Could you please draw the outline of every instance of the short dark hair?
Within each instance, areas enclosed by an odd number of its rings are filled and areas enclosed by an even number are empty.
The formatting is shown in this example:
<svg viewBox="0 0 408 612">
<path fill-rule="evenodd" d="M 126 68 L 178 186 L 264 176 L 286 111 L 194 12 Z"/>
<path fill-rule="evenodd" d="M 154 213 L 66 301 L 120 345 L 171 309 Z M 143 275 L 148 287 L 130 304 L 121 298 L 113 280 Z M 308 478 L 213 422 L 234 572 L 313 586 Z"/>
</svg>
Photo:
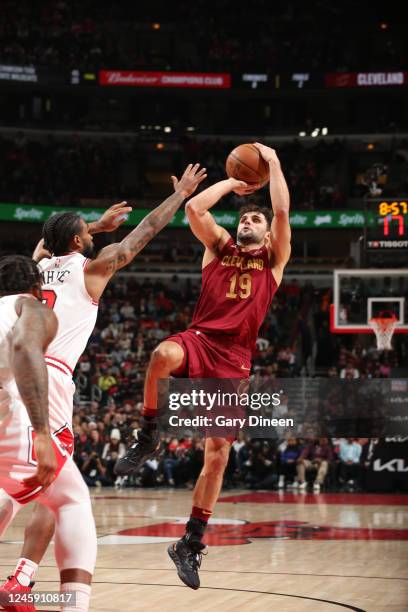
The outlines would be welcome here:
<svg viewBox="0 0 408 612">
<path fill-rule="evenodd" d="M 43 228 L 44 248 L 54 255 L 56 256 L 66 254 L 69 250 L 70 243 L 74 236 L 80 232 L 81 228 L 81 218 L 79 214 L 72 212 L 65 212 L 52 215 L 44 224 Z"/>
<path fill-rule="evenodd" d="M 39 269 L 35 261 L 28 257 L 20 255 L 8 255 L 0 258 L 0 295 L 10 295 L 29 292 L 37 285 L 41 286 L 41 278 Z"/>
<path fill-rule="evenodd" d="M 272 212 L 270 208 L 264 207 L 259 205 L 255 203 L 248 203 L 240 208 L 239 213 L 239 221 L 243 215 L 252 212 L 261 214 L 265 217 L 268 227 L 270 227 L 272 222 Z"/>
</svg>

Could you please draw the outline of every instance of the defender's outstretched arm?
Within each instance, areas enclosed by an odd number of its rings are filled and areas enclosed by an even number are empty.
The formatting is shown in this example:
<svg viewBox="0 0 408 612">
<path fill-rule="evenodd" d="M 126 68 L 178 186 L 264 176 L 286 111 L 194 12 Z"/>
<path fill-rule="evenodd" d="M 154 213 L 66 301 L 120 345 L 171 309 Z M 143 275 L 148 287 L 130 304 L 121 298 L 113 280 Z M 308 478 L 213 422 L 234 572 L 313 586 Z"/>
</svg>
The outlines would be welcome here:
<svg viewBox="0 0 408 612">
<path fill-rule="evenodd" d="M 206 177 L 205 168 L 201 169 L 199 164 L 189 164 L 180 180 L 173 176 L 172 178 L 175 192 L 143 219 L 136 228 L 127 235 L 121 242 L 110 245 L 101 250 L 97 257 L 89 263 L 86 269 L 86 280 L 87 288 L 93 298 L 97 299 L 102 293 L 107 283 L 116 271 L 128 265 L 150 240 L 160 232 L 171 220 L 185 199 L 189 197 Z"/>
</svg>

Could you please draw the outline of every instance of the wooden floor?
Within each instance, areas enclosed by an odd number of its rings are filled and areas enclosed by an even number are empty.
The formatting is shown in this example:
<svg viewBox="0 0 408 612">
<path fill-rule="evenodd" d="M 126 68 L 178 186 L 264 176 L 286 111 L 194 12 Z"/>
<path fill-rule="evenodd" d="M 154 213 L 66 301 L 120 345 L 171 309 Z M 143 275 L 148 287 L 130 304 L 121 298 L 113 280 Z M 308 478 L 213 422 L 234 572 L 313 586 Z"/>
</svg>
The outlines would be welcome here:
<svg viewBox="0 0 408 612">
<path fill-rule="evenodd" d="M 194 592 L 180 582 L 166 551 L 168 544 L 183 533 L 183 525 L 191 507 L 191 492 L 182 490 L 130 490 L 116 491 L 103 489 L 92 497 L 99 539 L 99 551 L 93 589 L 91 611 L 120 612 L 130 610 L 160 612 L 185 610 L 201 612 L 212 610 L 232 611 L 329 612 L 348 610 L 371 612 L 408 612 L 408 496 L 273 493 L 240 491 L 224 492 L 208 532 L 209 554 L 203 558 L 200 590 Z M 19 514 L 0 545 L 0 563 L 3 578 L 8 574 L 19 554 L 24 524 L 30 510 L 29 506 Z M 58 590 L 57 575 L 52 545 L 37 575 L 36 590 Z"/>
</svg>

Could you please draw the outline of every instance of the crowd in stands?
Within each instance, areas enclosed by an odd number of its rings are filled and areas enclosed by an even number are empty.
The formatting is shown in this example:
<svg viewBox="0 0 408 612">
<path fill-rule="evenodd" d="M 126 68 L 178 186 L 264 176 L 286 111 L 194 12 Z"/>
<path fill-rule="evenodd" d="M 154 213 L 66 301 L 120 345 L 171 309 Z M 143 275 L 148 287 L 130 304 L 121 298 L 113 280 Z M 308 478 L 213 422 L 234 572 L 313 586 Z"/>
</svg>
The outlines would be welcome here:
<svg viewBox="0 0 408 612">
<path fill-rule="evenodd" d="M 61 65 L 75 68 L 96 69 L 104 67 L 122 69 L 154 69 L 229 71 L 337 71 L 398 69 L 406 47 L 404 30 L 395 18 L 387 19 L 387 9 L 377 11 L 365 2 L 357 4 L 348 0 L 336 6 L 316 0 L 304 6 L 294 1 L 270 3 L 266 0 L 256 0 L 251 6 L 249 28 L 247 6 L 233 5 L 227 0 L 218 1 L 215 12 L 212 5 L 202 0 L 193 3 L 179 2 L 169 12 L 167 3 L 162 0 L 125 5 L 93 0 L 47 1 L 40 6 L 26 0 L 16 3 L 8 0 L 2 3 L 2 18 L 0 28 L 0 63 L 26 65 Z"/>
<path fill-rule="evenodd" d="M 31 140 L 20 131 L 13 139 L 0 136 L 0 182 L 3 201 L 32 204 L 37 203 L 60 205 L 78 205 L 81 199 L 103 197 L 118 198 L 122 197 L 120 166 L 124 153 L 119 145 L 114 143 L 95 142 L 73 136 L 68 140 L 59 142 L 49 136 L 45 141 Z"/>
<path fill-rule="evenodd" d="M 366 472 L 369 464 L 367 456 L 371 441 L 367 439 L 336 439 L 318 438 L 274 440 L 252 439 L 241 434 L 232 444 L 224 481 L 225 488 L 242 487 L 253 489 L 282 489 L 304 491 L 311 489 L 320 493 L 321 487 L 351 491 L 364 489 Z M 145 487 L 160 486 L 192 488 L 202 468 L 204 447 L 204 439 L 199 436 L 169 437 L 163 439 L 163 447 L 159 456 L 146 462 L 135 478 L 125 479 L 116 477 L 113 470 L 115 462 L 122 454 L 119 430 L 115 428 L 111 432 L 108 443 L 98 443 L 99 437 L 95 424 L 90 421 L 90 439 L 77 450 L 76 459 L 86 482 L 90 487 L 113 486 L 120 487 L 124 485 Z"/>
<path fill-rule="evenodd" d="M 75 135 L 60 140 L 50 136 L 40 140 L 30 138 L 23 132 L 17 132 L 14 137 L 0 135 L 0 188 L 3 201 L 30 204 L 50 204 L 54 206 L 97 205 L 99 200 L 104 201 L 126 199 L 136 206 L 152 206 L 170 193 L 170 174 L 180 174 L 188 163 L 198 161 L 208 169 L 208 178 L 203 187 L 225 178 L 225 158 L 237 144 L 215 140 L 188 139 L 180 143 L 179 150 L 168 155 L 154 150 L 144 154 L 140 143 L 106 139 L 89 139 Z M 300 139 L 279 145 L 277 149 L 286 177 L 291 195 L 292 209 L 303 210 L 347 208 L 349 198 L 362 196 L 368 189 L 361 184 L 362 174 L 373 163 L 364 152 L 354 153 L 341 141 L 326 142 L 322 140 L 311 146 L 303 146 Z M 404 158 L 404 143 L 396 143 L 391 151 L 377 155 L 376 160 L 386 163 L 389 175 L 384 180 L 384 195 L 397 195 L 406 191 L 407 181 L 408 152 Z M 168 170 L 152 176 L 153 156 L 167 155 Z M 223 208 L 238 209 L 243 203 L 243 198 L 232 194 L 223 201 Z M 258 194 L 261 199 L 265 196 L 263 190 Z"/>
<path fill-rule="evenodd" d="M 350 156 L 345 143 L 338 140 L 330 142 L 321 141 L 311 147 L 305 147 L 299 139 L 277 146 L 278 154 L 285 174 L 294 208 L 305 210 L 332 208 L 343 208 L 347 206 L 347 198 L 353 194 L 353 177 Z M 208 178 L 210 182 L 214 182 L 225 177 L 225 160 L 228 153 L 235 146 L 231 143 L 211 140 L 201 141 L 191 139 L 185 142 L 184 158 L 188 159 L 197 156 L 208 169 Z M 231 196 L 231 207 L 241 206 L 242 199 Z"/>
<path fill-rule="evenodd" d="M 203 455 L 203 439 L 191 431 L 180 437 L 167 436 L 160 456 L 147 462 L 136 477 L 126 482 L 115 477 L 113 467 L 118 457 L 122 456 L 138 428 L 143 401 L 144 377 L 150 354 L 158 343 L 173 332 L 185 329 L 190 321 L 199 290 L 198 283 L 173 277 L 170 282 L 118 278 L 107 290 L 101 303 L 97 324 L 75 374 L 77 389 L 74 414 L 75 458 L 89 486 L 117 485 L 148 486 L 164 485 L 192 487 L 201 468 Z M 327 305 L 330 300 L 330 289 L 317 289 L 309 283 L 302 286 L 294 281 L 282 286 L 260 331 L 251 376 L 254 384 L 264 377 L 278 378 L 314 375 L 339 378 L 387 378 L 390 374 L 390 366 L 398 365 L 399 351 L 394 351 L 385 359 L 372 347 L 352 342 L 347 346 L 329 331 Z M 302 491 L 312 476 L 315 492 L 321 486 L 359 488 L 364 486 L 364 464 L 361 453 L 368 441 L 322 440 L 306 435 L 303 440 L 285 439 L 251 439 L 240 433 L 233 444 L 225 479 L 226 486 L 244 486 L 256 488 L 273 488 L 296 485 Z M 316 357 L 313 365 L 312 351 Z"/>
</svg>

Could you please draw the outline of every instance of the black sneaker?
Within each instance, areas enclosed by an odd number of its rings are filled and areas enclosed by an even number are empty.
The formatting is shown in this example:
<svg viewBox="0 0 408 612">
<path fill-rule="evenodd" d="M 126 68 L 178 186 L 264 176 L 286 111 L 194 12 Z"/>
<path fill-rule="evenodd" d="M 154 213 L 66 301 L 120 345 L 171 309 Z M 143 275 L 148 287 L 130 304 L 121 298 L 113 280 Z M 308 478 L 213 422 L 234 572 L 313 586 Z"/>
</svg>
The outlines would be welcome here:
<svg viewBox="0 0 408 612">
<path fill-rule="evenodd" d="M 203 554 L 207 554 L 202 552 L 206 546 L 200 542 L 194 542 L 194 545 L 186 543 L 184 539 L 180 539 L 176 543 L 172 544 L 168 547 L 168 553 L 170 557 L 176 565 L 178 575 L 182 582 L 189 587 L 196 590 L 200 587 L 200 581 L 198 573 L 198 569 L 200 568 Z"/>
<path fill-rule="evenodd" d="M 115 463 L 114 472 L 117 476 L 131 475 L 137 472 L 144 463 L 150 458 L 156 454 L 160 447 L 160 436 L 157 429 L 151 430 L 150 431 L 142 429 L 137 432 L 137 440 L 127 450 L 126 454 Z"/>
</svg>

